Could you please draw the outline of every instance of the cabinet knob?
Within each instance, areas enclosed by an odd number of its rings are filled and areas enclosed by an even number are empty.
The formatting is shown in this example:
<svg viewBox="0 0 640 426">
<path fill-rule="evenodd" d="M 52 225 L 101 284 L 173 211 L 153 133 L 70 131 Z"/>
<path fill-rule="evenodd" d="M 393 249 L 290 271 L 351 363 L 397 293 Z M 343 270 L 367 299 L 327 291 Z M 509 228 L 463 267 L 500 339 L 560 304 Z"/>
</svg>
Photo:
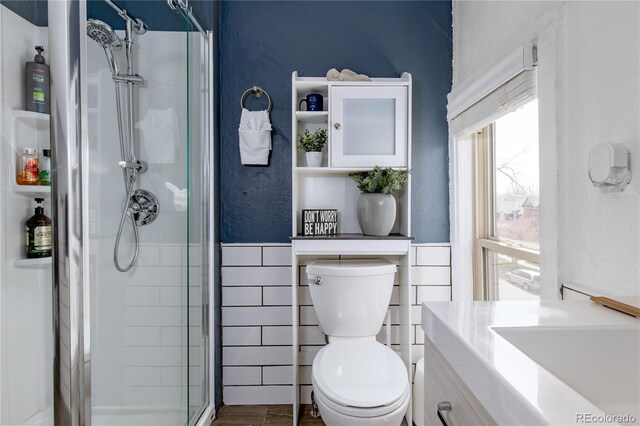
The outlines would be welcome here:
<svg viewBox="0 0 640 426">
<path fill-rule="evenodd" d="M 335 129 L 340 130 L 341 128 L 341 124 L 339 123 L 335 123 L 334 126 Z"/>
</svg>

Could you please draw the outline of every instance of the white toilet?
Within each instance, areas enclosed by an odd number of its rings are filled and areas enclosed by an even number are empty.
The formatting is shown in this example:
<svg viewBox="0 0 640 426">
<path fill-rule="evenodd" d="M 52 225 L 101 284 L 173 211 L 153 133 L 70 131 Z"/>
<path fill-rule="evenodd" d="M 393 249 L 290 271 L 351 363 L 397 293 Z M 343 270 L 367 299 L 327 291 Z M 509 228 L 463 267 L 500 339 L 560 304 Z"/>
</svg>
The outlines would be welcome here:
<svg viewBox="0 0 640 426">
<path fill-rule="evenodd" d="M 394 264 L 385 260 L 317 260 L 307 266 L 306 270 L 312 300 L 323 332 L 328 336 L 329 344 L 320 350 L 314 360 L 312 368 L 312 381 L 315 399 L 322 418 L 328 426 L 361 425 L 379 425 L 392 426 L 401 424 L 410 400 L 410 384 L 405 364 L 392 349 L 376 341 L 389 305 L 396 269 Z"/>
</svg>

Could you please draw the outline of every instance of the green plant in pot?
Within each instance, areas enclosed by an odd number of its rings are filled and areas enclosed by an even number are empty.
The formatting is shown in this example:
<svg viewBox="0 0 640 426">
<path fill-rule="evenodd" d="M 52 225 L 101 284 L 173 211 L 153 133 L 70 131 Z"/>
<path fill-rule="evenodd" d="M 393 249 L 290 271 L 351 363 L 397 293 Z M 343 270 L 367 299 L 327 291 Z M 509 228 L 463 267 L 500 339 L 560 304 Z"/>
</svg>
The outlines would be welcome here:
<svg viewBox="0 0 640 426">
<path fill-rule="evenodd" d="M 363 234 L 377 236 L 388 236 L 395 222 L 396 216 L 396 201 L 393 193 L 404 188 L 408 181 L 410 170 L 406 169 L 381 168 L 376 166 L 370 171 L 349 173 L 349 176 L 355 180 L 361 193 L 357 203 L 357 216 Z"/>
<path fill-rule="evenodd" d="M 307 128 L 303 134 L 299 136 L 297 147 L 305 151 L 307 164 L 308 167 L 317 167 L 321 166 L 322 158 L 322 150 L 327 142 L 327 130 L 320 128 L 311 133 Z"/>
</svg>

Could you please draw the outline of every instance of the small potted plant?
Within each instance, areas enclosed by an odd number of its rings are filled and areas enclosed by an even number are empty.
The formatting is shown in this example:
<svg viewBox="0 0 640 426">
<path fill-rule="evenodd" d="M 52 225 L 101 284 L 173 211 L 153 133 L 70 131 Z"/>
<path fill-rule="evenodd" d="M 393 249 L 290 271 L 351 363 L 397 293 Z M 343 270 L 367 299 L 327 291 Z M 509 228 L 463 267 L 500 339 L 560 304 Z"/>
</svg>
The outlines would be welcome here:
<svg viewBox="0 0 640 426">
<path fill-rule="evenodd" d="M 393 193 L 404 188 L 408 181 L 410 170 L 404 169 L 382 168 L 375 166 L 373 170 L 364 172 L 353 172 L 348 175 L 356 181 L 361 194 L 357 202 L 357 217 L 363 234 L 377 236 L 388 236 L 395 222 L 396 216 L 396 201 Z"/>
<path fill-rule="evenodd" d="M 327 130 L 320 128 L 311 133 L 306 129 L 304 134 L 299 136 L 297 147 L 306 152 L 306 161 L 308 167 L 320 167 L 322 160 L 322 150 L 326 144 L 327 140 Z"/>
</svg>

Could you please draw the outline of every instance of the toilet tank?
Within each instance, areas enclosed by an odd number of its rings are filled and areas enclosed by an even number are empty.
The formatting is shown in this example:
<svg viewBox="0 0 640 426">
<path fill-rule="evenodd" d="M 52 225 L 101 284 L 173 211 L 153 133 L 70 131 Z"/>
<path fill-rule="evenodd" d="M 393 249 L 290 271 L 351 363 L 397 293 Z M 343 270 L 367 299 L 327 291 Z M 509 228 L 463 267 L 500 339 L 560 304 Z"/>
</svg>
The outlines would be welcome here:
<svg viewBox="0 0 640 426">
<path fill-rule="evenodd" d="M 318 317 L 321 329 L 329 336 L 336 337 L 364 337 L 377 335 L 381 329 L 390 301 L 396 269 L 396 265 L 384 259 L 368 259 L 366 260 L 317 260 L 308 265 L 306 269 L 308 283 L 315 311 Z"/>
</svg>

